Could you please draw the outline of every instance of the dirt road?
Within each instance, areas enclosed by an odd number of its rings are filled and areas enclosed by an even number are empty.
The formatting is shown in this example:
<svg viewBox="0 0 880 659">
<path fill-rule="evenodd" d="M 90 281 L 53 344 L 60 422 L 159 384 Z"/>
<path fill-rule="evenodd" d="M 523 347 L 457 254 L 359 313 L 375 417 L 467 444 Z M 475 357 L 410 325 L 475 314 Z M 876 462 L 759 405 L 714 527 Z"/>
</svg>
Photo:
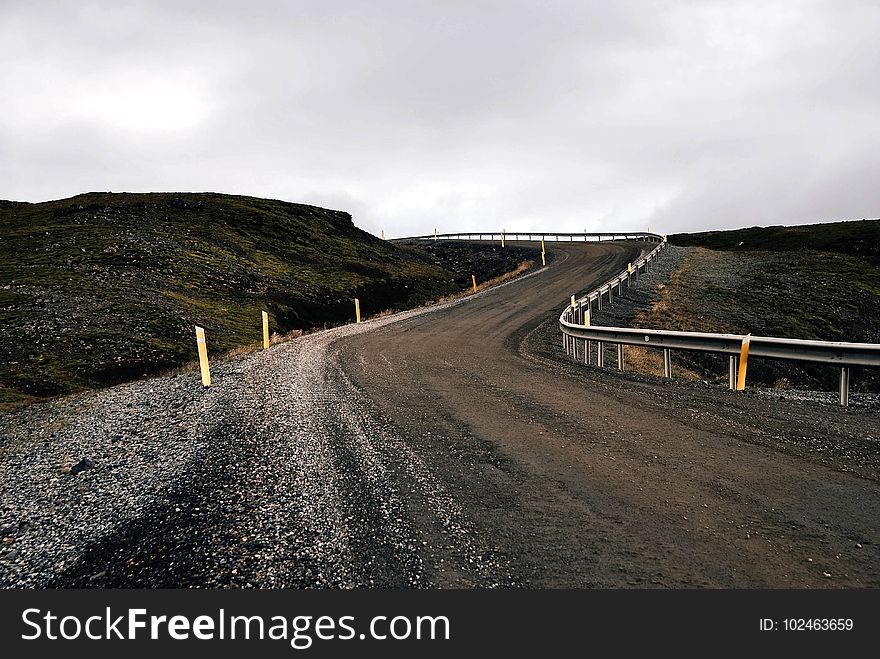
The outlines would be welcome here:
<svg viewBox="0 0 880 659">
<path fill-rule="evenodd" d="M 536 586 L 839 586 L 880 585 L 880 489 L 876 483 L 880 421 L 875 412 L 846 412 L 830 406 L 795 403 L 587 369 L 564 360 L 555 322 L 561 305 L 572 294 L 620 270 L 633 255 L 632 246 L 555 246 L 557 259 L 552 268 L 460 306 L 347 338 L 340 345 L 342 363 L 356 386 L 394 420 L 398 433 L 447 487 L 490 544 L 499 547 L 515 582 Z M 438 582 L 454 586 L 461 575 L 440 570 Z"/>
<path fill-rule="evenodd" d="M 554 245 L 551 267 L 462 301 L 309 335 L 262 352 L 213 365 L 214 387 L 202 389 L 196 373 L 152 379 L 31 407 L 0 417 L 2 504 L 0 508 L 0 584 L 4 586 L 383 587 L 868 586 L 880 586 L 878 412 L 859 411 L 585 368 L 565 360 L 555 324 L 560 305 L 570 296 L 626 266 L 638 245 Z"/>
</svg>

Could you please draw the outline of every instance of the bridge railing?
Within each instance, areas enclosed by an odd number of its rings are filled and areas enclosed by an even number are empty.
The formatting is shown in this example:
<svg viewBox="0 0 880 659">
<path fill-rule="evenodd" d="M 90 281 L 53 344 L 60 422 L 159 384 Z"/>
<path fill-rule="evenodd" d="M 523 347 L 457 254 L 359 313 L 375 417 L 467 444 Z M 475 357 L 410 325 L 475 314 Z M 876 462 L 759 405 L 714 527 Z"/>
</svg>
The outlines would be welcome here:
<svg viewBox="0 0 880 659">
<path fill-rule="evenodd" d="M 832 365 L 840 368 L 839 391 L 840 404 L 846 406 L 849 400 L 850 371 L 852 367 L 880 367 L 880 344 L 836 342 L 724 334 L 597 326 L 591 323 L 592 311 L 613 302 L 614 295 L 622 296 L 624 285 L 628 288 L 641 272 L 647 271 L 668 246 L 664 240 L 649 253 L 622 272 L 579 298 L 573 297 L 560 316 L 559 323 L 565 353 L 577 360 L 582 356 L 585 364 L 592 364 L 592 342 L 597 343 L 596 366 L 604 366 L 604 344 L 617 345 L 617 366 L 620 371 L 625 369 L 623 346 L 630 345 L 662 349 L 664 360 L 664 375 L 672 378 L 671 353 L 672 349 L 727 355 L 729 359 L 728 381 L 731 389 L 737 388 L 741 355 L 753 358 L 769 358 Z M 744 354 L 744 342 L 749 346 Z"/>
</svg>

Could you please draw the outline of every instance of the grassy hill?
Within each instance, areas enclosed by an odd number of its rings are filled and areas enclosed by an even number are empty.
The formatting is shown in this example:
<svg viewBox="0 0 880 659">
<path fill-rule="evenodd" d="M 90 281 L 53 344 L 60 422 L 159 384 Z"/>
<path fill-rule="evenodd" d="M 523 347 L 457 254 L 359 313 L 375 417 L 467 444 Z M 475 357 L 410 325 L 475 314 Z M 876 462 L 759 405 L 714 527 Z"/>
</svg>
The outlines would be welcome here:
<svg viewBox="0 0 880 659">
<path fill-rule="evenodd" d="M 354 318 L 353 297 L 360 297 L 364 315 L 415 306 L 468 287 L 472 272 L 482 281 L 514 269 L 519 262 L 535 257 L 526 249 L 509 247 L 504 250 L 450 245 L 441 249 L 399 245 L 381 240 L 355 227 L 347 213 L 287 202 L 216 194 L 130 194 L 90 193 L 63 200 L 41 203 L 0 202 L 0 405 L 110 384 L 166 370 L 195 359 L 194 324 L 206 327 L 211 352 L 215 354 L 260 340 L 260 310 L 268 310 L 273 331 L 283 333 L 345 322 Z"/>
<path fill-rule="evenodd" d="M 636 317 L 637 325 L 691 331 L 725 332 L 835 341 L 880 343 L 880 219 L 789 227 L 773 227 L 675 235 L 668 237 L 671 244 L 691 247 L 663 289 L 653 309 Z M 749 365 L 749 382 L 756 385 L 835 389 L 838 374 L 835 368 L 757 359 Z M 682 353 L 675 355 L 678 363 L 698 378 L 721 381 L 726 377 L 724 360 L 705 355 Z M 866 368 L 854 377 L 853 386 L 855 390 L 880 391 L 880 373 Z"/>
<path fill-rule="evenodd" d="M 856 257 L 880 265 L 880 220 L 862 220 L 797 226 L 754 227 L 725 231 L 715 231 L 672 235 L 667 238 L 671 243 L 683 246 L 697 246 L 726 251 L 768 251 L 773 252 L 807 250 L 838 253 Z"/>
</svg>

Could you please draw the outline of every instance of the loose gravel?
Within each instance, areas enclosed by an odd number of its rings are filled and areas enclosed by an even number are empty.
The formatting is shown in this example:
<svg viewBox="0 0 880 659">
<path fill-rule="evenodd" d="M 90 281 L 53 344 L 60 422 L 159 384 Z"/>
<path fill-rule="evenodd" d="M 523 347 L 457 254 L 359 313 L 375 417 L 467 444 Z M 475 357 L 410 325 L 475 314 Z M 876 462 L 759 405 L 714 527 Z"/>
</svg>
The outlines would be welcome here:
<svg viewBox="0 0 880 659">
<path fill-rule="evenodd" d="M 0 585 L 7 587 L 360 587 L 430 587 L 439 569 L 449 574 L 451 561 L 462 585 L 510 585 L 494 548 L 484 545 L 426 465 L 394 435 L 392 427 L 350 383 L 333 358 L 335 340 L 428 311 L 423 309 L 313 334 L 273 347 L 270 352 L 253 354 L 212 365 L 213 387 L 202 388 L 196 372 L 154 379 L 54 401 L 0 416 L 0 478 L 4 483 L 0 520 L 4 545 L 0 557 Z M 443 542 L 428 541 L 411 523 L 412 514 L 440 531 Z"/>
</svg>

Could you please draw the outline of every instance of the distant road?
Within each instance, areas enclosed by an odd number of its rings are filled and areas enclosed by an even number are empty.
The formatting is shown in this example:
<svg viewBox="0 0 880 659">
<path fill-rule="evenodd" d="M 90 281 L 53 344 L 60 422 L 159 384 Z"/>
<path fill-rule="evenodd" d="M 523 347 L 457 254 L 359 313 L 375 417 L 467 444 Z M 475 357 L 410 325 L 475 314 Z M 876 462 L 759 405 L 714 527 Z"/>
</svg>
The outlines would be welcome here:
<svg viewBox="0 0 880 659">
<path fill-rule="evenodd" d="M 317 333 L 214 367 L 214 387 L 201 389 L 197 373 L 144 381 L 0 416 L 3 492 L 0 525 L 11 541 L 0 559 L 0 585 L 36 586 L 429 587 L 433 586 L 654 587 L 832 587 L 880 585 L 878 414 L 851 410 L 592 369 L 572 364 L 562 354 L 556 318 L 566 299 L 625 267 L 643 248 L 634 243 L 550 244 L 551 267 L 459 302 Z M 57 474 L 63 455 L 95 464 L 76 476 Z"/>
</svg>

